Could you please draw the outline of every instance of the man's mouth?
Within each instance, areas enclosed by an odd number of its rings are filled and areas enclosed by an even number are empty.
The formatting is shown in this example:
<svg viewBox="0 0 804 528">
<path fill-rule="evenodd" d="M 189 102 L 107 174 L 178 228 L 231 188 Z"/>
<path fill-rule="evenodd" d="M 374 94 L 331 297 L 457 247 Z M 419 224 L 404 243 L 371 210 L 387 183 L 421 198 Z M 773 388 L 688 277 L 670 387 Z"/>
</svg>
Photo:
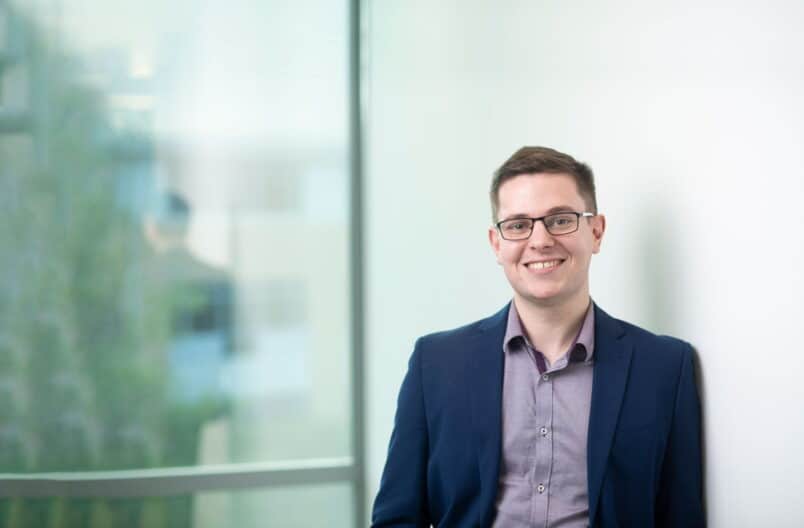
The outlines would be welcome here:
<svg viewBox="0 0 804 528">
<path fill-rule="evenodd" d="M 554 260 L 534 262 L 527 263 L 526 265 L 529 269 L 538 270 L 548 270 L 557 267 L 565 261 L 562 259 L 554 259 Z"/>
</svg>

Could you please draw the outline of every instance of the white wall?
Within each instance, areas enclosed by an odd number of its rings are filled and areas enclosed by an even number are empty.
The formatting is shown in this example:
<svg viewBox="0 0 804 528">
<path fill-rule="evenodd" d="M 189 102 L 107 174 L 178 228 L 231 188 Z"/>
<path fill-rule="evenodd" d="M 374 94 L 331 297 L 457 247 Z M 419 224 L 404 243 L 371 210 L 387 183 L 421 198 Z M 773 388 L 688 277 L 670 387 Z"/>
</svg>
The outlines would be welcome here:
<svg viewBox="0 0 804 528">
<path fill-rule="evenodd" d="M 608 234 L 592 271 L 592 296 L 611 313 L 659 332 L 674 334 L 693 342 L 700 354 L 706 442 L 706 485 L 711 527 L 801 526 L 804 521 L 804 501 L 799 500 L 804 458 L 797 447 L 804 444 L 804 355 L 800 341 L 803 243 L 804 163 L 804 34 L 799 30 L 804 8 L 801 2 L 724 2 L 703 7 L 696 2 L 450 1 L 371 2 L 366 0 L 367 219 L 368 491 L 376 492 L 391 429 L 396 396 L 416 335 L 472 321 L 495 311 L 505 303 L 510 291 L 486 244 L 489 209 L 486 194 L 492 171 L 521 145 L 549 145 L 589 162 L 597 174 L 599 207 L 608 216 Z"/>
</svg>

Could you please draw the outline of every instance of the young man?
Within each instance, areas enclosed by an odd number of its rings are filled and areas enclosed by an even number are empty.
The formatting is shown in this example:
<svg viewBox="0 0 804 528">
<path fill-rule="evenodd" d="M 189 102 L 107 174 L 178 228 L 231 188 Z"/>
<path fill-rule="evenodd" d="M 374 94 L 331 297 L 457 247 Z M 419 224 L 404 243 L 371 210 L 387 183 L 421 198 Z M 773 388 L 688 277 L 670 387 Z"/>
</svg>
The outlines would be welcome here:
<svg viewBox="0 0 804 528">
<path fill-rule="evenodd" d="M 599 251 L 606 226 L 605 217 L 598 214 L 592 171 L 568 155 L 544 147 L 525 147 L 516 152 L 495 174 L 490 191 L 494 223 L 488 233 L 491 246 L 513 290 L 513 300 L 496 315 L 460 328 L 423 337 L 417 341 L 399 396 L 397 412 L 387 460 L 373 514 L 373 526 L 502 527 L 664 527 L 693 528 L 703 526 L 699 400 L 694 381 L 692 348 L 683 341 L 653 334 L 608 315 L 590 300 L 588 277 L 591 256 Z"/>
</svg>

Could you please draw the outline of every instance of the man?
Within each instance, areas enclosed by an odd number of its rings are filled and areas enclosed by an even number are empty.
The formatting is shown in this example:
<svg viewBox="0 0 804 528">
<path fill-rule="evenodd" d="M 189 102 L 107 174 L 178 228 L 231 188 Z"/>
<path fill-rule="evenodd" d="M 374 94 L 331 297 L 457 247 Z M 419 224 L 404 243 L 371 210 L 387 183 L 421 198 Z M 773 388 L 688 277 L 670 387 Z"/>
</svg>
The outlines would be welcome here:
<svg viewBox="0 0 804 528">
<path fill-rule="evenodd" d="M 495 174 L 490 191 L 494 223 L 488 233 L 491 246 L 513 290 L 513 300 L 496 315 L 460 328 L 423 337 L 417 341 L 399 396 L 397 412 L 387 460 L 373 514 L 373 526 L 504 527 L 664 527 L 693 528 L 703 526 L 699 401 L 694 381 L 692 348 L 683 341 L 653 334 L 608 315 L 590 300 L 588 274 L 592 255 L 598 253 L 606 227 L 605 216 L 598 214 L 592 170 L 568 155 L 544 147 L 525 147 L 516 152 Z"/>
</svg>

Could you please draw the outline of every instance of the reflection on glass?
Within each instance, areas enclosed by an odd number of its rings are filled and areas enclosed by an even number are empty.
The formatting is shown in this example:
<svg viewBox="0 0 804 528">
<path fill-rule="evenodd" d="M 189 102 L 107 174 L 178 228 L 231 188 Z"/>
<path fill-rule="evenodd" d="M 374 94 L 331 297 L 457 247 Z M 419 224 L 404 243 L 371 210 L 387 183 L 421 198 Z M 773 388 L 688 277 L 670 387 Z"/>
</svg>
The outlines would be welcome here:
<svg viewBox="0 0 804 528">
<path fill-rule="evenodd" d="M 290 7 L 269 1 L 239 0 L 224 3 L 158 2 L 119 3 L 96 0 L 65 0 L 54 2 L 0 3 L 0 207 L 4 213 L 0 233 L 0 473 L 124 469 L 350 455 L 349 341 L 346 4 L 304 1 Z M 89 502 L 71 501 L 75 508 L 50 504 L 47 515 L 106 515 Z M 20 515 L 20 501 L 0 504 L 0 523 Z M 169 516 L 172 506 L 150 507 L 146 500 L 135 515 Z"/>
<path fill-rule="evenodd" d="M 351 510 L 352 490 L 349 484 L 329 484 L 323 485 L 287 487 L 248 491 L 207 492 L 189 496 L 125 499 L 16 499 L 0 501 L 0 525 L 4 528 L 50 527 L 59 528 L 173 528 L 177 526 L 192 528 L 217 528 L 226 527 L 249 528 L 344 528 L 354 526 L 354 518 Z"/>
</svg>

